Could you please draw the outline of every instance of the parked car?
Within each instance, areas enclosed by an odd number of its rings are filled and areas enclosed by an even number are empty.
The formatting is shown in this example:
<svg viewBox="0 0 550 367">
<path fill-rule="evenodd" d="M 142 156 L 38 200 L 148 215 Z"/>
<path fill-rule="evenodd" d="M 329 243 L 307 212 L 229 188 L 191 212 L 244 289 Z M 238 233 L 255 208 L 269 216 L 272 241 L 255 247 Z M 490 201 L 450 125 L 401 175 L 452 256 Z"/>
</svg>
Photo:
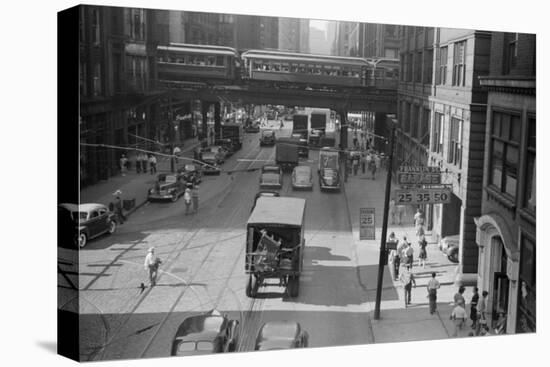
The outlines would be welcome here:
<svg viewBox="0 0 550 367">
<path fill-rule="evenodd" d="M 260 187 L 263 188 L 278 188 L 278 189 L 282 188 L 282 170 L 280 166 L 274 165 L 267 165 L 262 167 L 260 179 Z"/>
<path fill-rule="evenodd" d="M 202 153 L 203 157 L 206 152 L 210 152 L 215 154 L 215 158 L 217 163 L 221 165 L 225 162 L 225 158 L 227 157 L 227 150 L 220 146 L 209 146 L 211 147 L 204 148 Z"/>
<path fill-rule="evenodd" d="M 311 167 L 307 166 L 296 166 L 293 171 L 292 176 L 292 185 L 293 189 L 313 189 L 313 183 L 312 172 Z"/>
<path fill-rule="evenodd" d="M 203 173 L 203 174 L 208 175 L 212 174 L 219 175 L 221 174 L 221 169 L 218 162 L 216 155 L 216 153 L 212 152 L 203 152 L 202 155 L 202 162 L 204 163 L 202 167 Z"/>
<path fill-rule="evenodd" d="M 275 145 L 275 131 L 271 130 L 262 130 L 260 140 L 260 146 L 271 145 L 271 146 Z"/>
<path fill-rule="evenodd" d="M 184 194 L 186 186 L 186 182 L 185 178 L 183 174 L 178 172 L 173 174 L 169 173 L 162 173 L 157 176 L 157 181 L 154 186 L 148 190 L 148 200 L 170 200 L 173 202 L 177 201 L 180 196 Z"/>
<path fill-rule="evenodd" d="M 298 322 L 290 321 L 272 321 L 263 324 L 257 335 L 255 345 L 255 350 L 261 351 L 268 350 L 273 350 L 299 348 L 304 348 L 308 346 L 309 335 L 301 326 Z"/>
<path fill-rule="evenodd" d="M 179 172 L 183 175 L 185 182 L 194 186 L 201 183 L 202 181 L 202 166 L 201 166 L 197 164 L 185 164 L 184 167 L 180 168 Z"/>
<path fill-rule="evenodd" d="M 458 263 L 459 261 L 458 254 L 459 250 L 459 246 L 460 236 L 458 235 L 450 235 L 452 236 L 447 236 L 441 239 L 439 243 L 439 248 L 447 257 L 451 262 Z"/>
<path fill-rule="evenodd" d="M 225 315 L 222 316 L 216 309 L 208 312 L 194 316 L 188 317 L 181 323 L 177 330 L 172 342 L 171 356 L 195 355 L 217 353 L 234 352 L 237 346 L 239 334 L 239 322 L 236 320 L 231 320 Z"/>
<path fill-rule="evenodd" d="M 281 195 L 277 192 L 275 191 L 271 191 L 264 190 L 260 191 L 255 195 L 255 196 L 253 205 L 251 210 L 253 210 L 256 204 L 257 200 L 261 197 L 278 197 Z"/>
<path fill-rule="evenodd" d="M 80 248 L 85 247 L 89 240 L 97 237 L 105 233 L 112 234 L 116 231 L 117 224 L 115 216 L 104 204 L 90 203 L 77 205 L 75 204 L 64 203 L 59 205 L 60 211 L 66 211 L 62 218 L 68 219 L 67 213 L 72 220 L 72 224 L 76 226 L 78 230 L 75 238 L 73 239 L 73 243 Z M 68 232 L 75 229 L 67 228 Z M 66 220 L 65 224 L 70 224 Z"/>
<path fill-rule="evenodd" d="M 256 124 L 256 122 L 252 124 L 248 125 L 244 128 L 244 131 L 247 133 L 258 133 L 260 130 L 260 125 L 259 120 Z"/>
</svg>

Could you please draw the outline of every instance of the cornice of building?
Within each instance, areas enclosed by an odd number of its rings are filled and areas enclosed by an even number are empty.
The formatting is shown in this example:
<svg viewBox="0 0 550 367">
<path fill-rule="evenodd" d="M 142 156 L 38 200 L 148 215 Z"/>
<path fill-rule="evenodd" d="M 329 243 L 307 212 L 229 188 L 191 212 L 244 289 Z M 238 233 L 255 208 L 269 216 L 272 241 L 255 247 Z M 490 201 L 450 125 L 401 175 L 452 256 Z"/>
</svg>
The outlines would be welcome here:
<svg viewBox="0 0 550 367">
<path fill-rule="evenodd" d="M 535 95 L 536 93 L 536 78 L 532 76 L 511 76 L 508 75 L 504 76 L 480 76 L 479 79 L 480 85 L 490 92 L 499 92 L 520 94 Z"/>
</svg>

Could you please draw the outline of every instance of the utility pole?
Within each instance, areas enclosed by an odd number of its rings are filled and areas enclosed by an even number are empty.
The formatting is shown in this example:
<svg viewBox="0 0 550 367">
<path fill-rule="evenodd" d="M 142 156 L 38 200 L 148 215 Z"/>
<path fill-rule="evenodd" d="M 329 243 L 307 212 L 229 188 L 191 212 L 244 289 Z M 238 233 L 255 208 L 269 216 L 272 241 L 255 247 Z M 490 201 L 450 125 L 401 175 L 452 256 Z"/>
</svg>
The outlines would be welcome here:
<svg viewBox="0 0 550 367">
<path fill-rule="evenodd" d="M 387 174 L 384 205 L 383 222 L 381 238 L 377 285 L 375 306 L 374 315 L 374 319 L 377 320 L 380 318 L 380 309 L 382 288 L 383 274 L 387 256 L 386 249 L 387 228 L 391 185 L 392 169 L 392 165 L 394 150 L 395 126 L 392 122 L 390 141 L 390 150 L 389 159 L 387 167 Z"/>
</svg>

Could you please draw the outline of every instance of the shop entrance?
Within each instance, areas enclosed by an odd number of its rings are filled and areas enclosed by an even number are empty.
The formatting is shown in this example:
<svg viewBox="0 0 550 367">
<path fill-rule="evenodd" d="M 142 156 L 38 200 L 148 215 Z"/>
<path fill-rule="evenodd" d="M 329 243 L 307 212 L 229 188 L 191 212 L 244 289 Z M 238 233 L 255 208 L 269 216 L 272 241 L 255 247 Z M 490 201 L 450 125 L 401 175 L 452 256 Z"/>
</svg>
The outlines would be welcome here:
<svg viewBox="0 0 550 367">
<path fill-rule="evenodd" d="M 510 282 L 506 272 L 508 259 L 504 246 L 500 237 L 497 236 L 492 239 L 494 253 L 496 255 L 494 259 L 498 259 L 495 265 L 493 292 L 492 318 L 493 328 L 504 318 L 506 317 L 508 309 L 509 293 L 509 288 Z"/>
</svg>

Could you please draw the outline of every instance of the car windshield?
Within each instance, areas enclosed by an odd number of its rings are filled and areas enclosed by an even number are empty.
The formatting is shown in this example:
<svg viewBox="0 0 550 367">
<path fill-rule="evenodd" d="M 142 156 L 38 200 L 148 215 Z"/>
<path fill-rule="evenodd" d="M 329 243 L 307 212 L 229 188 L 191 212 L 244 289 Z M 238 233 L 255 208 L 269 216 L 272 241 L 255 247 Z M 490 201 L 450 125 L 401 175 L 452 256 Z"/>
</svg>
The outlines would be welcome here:
<svg viewBox="0 0 550 367">
<path fill-rule="evenodd" d="M 273 166 L 267 166 L 263 167 L 263 172 L 270 172 L 279 173 L 280 170 L 279 167 Z"/>
<path fill-rule="evenodd" d="M 197 345 L 196 349 L 199 351 L 212 351 L 214 350 L 213 345 L 213 343 L 209 341 L 199 341 L 195 344 Z"/>
<path fill-rule="evenodd" d="M 177 352 L 180 353 L 190 352 L 195 350 L 195 342 L 188 341 L 190 342 L 181 342 L 178 346 Z"/>
<path fill-rule="evenodd" d="M 87 219 L 88 215 L 88 213 L 86 212 L 73 212 L 72 211 L 71 216 L 74 221 L 82 221 Z"/>
<path fill-rule="evenodd" d="M 167 183 L 175 183 L 177 180 L 176 176 L 166 176 L 165 181 Z"/>
</svg>

